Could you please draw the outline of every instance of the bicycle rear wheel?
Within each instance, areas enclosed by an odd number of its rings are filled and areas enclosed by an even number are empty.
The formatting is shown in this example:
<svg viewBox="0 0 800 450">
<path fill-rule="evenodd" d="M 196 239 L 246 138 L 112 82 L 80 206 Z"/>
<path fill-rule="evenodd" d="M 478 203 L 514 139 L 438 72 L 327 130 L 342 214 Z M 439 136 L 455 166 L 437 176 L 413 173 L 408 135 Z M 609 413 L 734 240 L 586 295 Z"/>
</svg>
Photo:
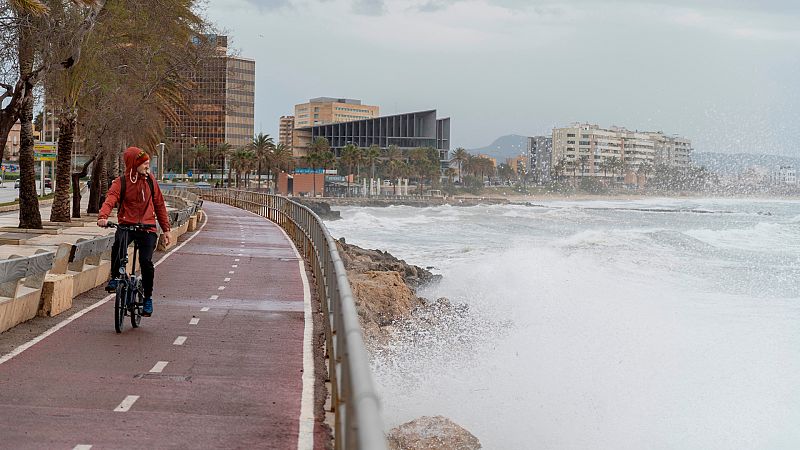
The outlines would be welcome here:
<svg viewBox="0 0 800 450">
<path fill-rule="evenodd" d="M 115 311 L 115 329 L 117 333 L 121 333 L 124 327 L 124 319 L 126 306 L 127 288 L 127 283 L 121 280 L 116 289 L 115 306 L 114 313 Z"/>
<path fill-rule="evenodd" d="M 133 328 L 138 328 L 141 320 L 143 308 L 143 293 L 141 279 L 137 277 L 135 286 L 137 287 L 130 293 L 130 320 Z"/>
</svg>

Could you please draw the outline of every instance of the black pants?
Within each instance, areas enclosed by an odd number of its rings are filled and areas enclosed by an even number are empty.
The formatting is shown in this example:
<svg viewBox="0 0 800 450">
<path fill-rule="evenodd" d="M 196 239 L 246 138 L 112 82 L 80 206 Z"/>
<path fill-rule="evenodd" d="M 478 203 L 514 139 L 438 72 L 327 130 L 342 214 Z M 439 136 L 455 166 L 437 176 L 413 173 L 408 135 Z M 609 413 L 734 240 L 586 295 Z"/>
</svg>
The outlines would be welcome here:
<svg viewBox="0 0 800 450">
<path fill-rule="evenodd" d="M 137 261 L 141 269 L 143 290 L 146 298 L 150 298 L 153 292 L 154 266 L 152 258 L 157 242 L 158 238 L 157 234 L 153 232 L 117 230 L 115 236 L 115 242 L 112 248 L 112 267 L 111 276 L 116 278 L 120 265 L 120 250 L 119 248 L 127 233 L 127 240 L 129 245 L 135 241 L 138 246 Z"/>
</svg>

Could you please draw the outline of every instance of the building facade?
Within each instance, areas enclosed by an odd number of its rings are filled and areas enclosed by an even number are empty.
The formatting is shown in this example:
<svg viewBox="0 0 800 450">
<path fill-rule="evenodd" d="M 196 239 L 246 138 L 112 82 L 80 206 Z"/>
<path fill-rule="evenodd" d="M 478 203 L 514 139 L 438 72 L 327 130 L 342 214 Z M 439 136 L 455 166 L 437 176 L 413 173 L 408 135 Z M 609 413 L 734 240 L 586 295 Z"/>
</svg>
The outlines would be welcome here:
<svg viewBox="0 0 800 450">
<path fill-rule="evenodd" d="M 562 175 L 571 174 L 578 176 L 615 177 L 637 172 L 641 167 L 653 167 L 656 163 L 675 167 L 688 167 L 691 163 L 691 141 L 685 138 L 665 135 L 661 132 L 652 132 L 632 131 L 621 127 L 601 128 L 597 124 L 575 123 L 568 127 L 553 129 L 551 167 L 558 168 Z"/>
<path fill-rule="evenodd" d="M 295 156 L 307 156 L 311 143 L 318 138 L 326 138 L 336 157 L 340 156 L 341 150 L 349 144 L 365 148 L 376 145 L 383 150 L 396 145 L 402 152 L 421 147 L 431 147 L 439 150 L 441 161 L 448 161 L 450 148 L 450 118 L 437 118 L 436 110 L 428 110 L 362 120 L 301 128 L 295 128 L 294 144 Z"/>
<path fill-rule="evenodd" d="M 192 91 L 188 93 L 186 100 L 189 111 L 177 110 L 178 121 L 167 122 L 166 139 L 168 158 L 173 168 L 184 173 L 191 169 L 198 169 L 195 158 L 185 155 L 192 155 L 191 148 L 203 148 L 208 154 L 198 156 L 211 164 L 211 168 L 216 171 L 225 170 L 226 158 L 215 150 L 220 144 L 227 143 L 234 147 L 241 147 L 251 142 L 254 134 L 255 80 L 255 61 L 251 59 L 227 55 L 227 36 L 212 35 L 206 37 L 216 48 L 216 56 L 205 59 L 198 67 L 187 74 L 193 85 Z"/>
<path fill-rule="evenodd" d="M 798 184 L 798 181 L 796 169 L 792 166 L 780 166 L 771 172 L 769 177 L 772 184 L 783 185 L 787 185 L 794 186 Z"/>
<path fill-rule="evenodd" d="M 361 100 L 355 99 L 336 98 L 326 97 L 318 97 L 310 100 L 306 103 L 295 105 L 295 127 L 300 128 L 369 119 L 377 118 L 380 114 L 380 110 L 378 106 L 366 105 L 362 105 Z"/>
<path fill-rule="evenodd" d="M 295 120 L 295 116 L 281 116 L 279 124 L 279 138 L 278 143 L 285 145 L 291 149 L 293 146 L 293 135 Z"/>
<path fill-rule="evenodd" d="M 553 140 L 551 136 L 535 136 L 527 138 L 528 171 L 527 173 L 534 183 L 545 183 L 551 181 L 551 176 L 550 172 L 552 156 Z"/>
</svg>

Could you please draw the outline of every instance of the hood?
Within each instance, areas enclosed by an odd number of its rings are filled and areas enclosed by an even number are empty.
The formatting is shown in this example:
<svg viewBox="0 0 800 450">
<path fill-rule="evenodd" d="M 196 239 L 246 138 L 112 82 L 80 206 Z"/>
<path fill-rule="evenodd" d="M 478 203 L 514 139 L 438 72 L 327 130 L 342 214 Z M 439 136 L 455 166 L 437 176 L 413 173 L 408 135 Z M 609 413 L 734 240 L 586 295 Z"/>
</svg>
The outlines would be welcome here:
<svg viewBox="0 0 800 450">
<path fill-rule="evenodd" d="M 132 172 L 135 171 L 137 166 L 146 160 L 149 160 L 149 155 L 145 154 L 146 155 L 141 158 L 138 156 L 144 151 L 137 147 L 131 147 L 127 148 L 123 154 L 123 158 L 125 165 L 125 175 L 128 176 L 132 175 Z M 138 165 L 136 161 L 140 161 Z"/>
</svg>

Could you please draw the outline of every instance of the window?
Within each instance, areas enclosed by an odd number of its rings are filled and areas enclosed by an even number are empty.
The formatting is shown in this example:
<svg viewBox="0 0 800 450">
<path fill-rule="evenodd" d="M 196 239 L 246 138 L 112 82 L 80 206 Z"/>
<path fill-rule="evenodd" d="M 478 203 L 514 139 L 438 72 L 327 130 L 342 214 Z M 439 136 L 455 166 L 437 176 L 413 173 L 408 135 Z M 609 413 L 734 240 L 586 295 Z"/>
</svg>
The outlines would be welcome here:
<svg viewBox="0 0 800 450">
<path fill-rule="evenodd" d="M 589 135 L 587 134 L 582 134 L 581 137 L 585 139 L 589 138 Z"/>
<path fill-rule="evenodd" d="M 568 132 L 567 137 L 573 137 L 573 138 L 577 136 L 573 133 L 569 133 Z"/>
</svg>

